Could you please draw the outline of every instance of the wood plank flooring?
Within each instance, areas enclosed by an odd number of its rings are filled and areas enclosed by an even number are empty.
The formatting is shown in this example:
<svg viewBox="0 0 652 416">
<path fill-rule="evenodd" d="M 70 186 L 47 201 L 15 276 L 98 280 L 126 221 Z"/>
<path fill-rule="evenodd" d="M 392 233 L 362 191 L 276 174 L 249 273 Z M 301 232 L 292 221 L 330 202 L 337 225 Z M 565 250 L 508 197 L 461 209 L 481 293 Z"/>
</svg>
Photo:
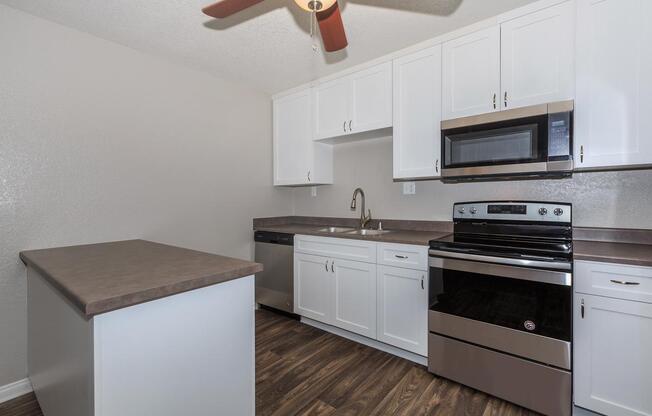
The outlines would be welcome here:
<svg viewBox="0 0 652 416">
<path fill-rule="evenodd" d="M 256 416 L 340 416 L 385 415 L 415 416 L 438 415 L 471 416 L 528 416 L 536 414 L 519 407 L 428 373 L 426 368 L 408 361 L 325 332 L 266 310 L 256 312 Z M 34 395 L 29 394 L 0 405 L 0 416 L 42 416 Z"/>
</svg>

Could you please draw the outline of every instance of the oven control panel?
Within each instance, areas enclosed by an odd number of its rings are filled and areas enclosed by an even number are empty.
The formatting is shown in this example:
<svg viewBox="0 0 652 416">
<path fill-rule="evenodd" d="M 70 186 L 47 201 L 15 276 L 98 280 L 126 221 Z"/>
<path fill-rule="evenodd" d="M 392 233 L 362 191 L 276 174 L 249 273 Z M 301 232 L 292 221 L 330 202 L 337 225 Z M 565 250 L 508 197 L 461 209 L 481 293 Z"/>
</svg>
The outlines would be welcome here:
<svg viewBox="0 0 652 416">
<path fill-rule="evenodd" d="M 458 203 L 454 205 L 454 211 L 453 216 L 454 220 L 461 219 L 494 220 L 518 221 L 572 223 L 572 205 L 564 203 L 528 202 L 511 202 L 478 202 Z"/>
</svg>

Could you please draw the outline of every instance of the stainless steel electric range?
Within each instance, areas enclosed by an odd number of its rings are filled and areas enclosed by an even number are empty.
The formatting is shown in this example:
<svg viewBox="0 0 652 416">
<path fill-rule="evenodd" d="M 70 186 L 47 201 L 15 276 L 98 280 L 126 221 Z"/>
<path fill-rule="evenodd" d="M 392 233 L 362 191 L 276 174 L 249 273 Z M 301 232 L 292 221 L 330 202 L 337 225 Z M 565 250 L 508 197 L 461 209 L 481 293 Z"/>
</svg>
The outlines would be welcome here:
<svg viewBox="0 0 652 416">
<path fill-rule="evenodd" d="M 548 415 L 571 415 L 571 395 L 572 205 L 563 203 L 529 202 L 510 202 L 463 202 L 454 205 L 454 235 L 430 242 L 429 333 L 429 370 L 438 375 Z"/>
</svg>

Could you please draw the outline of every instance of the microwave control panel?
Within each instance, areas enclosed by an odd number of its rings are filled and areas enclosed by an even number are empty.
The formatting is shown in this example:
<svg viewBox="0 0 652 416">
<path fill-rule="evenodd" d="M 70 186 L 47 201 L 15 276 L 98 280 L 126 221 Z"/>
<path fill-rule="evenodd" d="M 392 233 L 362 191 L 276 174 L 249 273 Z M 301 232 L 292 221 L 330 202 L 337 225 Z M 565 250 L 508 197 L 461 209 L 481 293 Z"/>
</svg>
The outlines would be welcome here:
<svg viewBox="0 0 652 416">
<path fill-rule="evenodd" d="M 562 113 L 549 114 L 549 119 L 548 132 L 549 136 L 548 145 L 548 156 L 553 159 L 555 158 L 559 159 L 564 158 L 568 159 L 571 154 L 571 141 L 572 133 L 571 126 L 572 112 L 564 112 Z"/>
</svg>

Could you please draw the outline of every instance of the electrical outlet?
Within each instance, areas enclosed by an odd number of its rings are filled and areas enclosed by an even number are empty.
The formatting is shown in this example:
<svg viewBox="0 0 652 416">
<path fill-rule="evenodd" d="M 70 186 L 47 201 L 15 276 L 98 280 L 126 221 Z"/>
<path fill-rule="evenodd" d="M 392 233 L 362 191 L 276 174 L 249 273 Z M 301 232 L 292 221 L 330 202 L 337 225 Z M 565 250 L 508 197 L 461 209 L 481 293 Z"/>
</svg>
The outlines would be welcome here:
<svg viewBox="0 0 652 416">
<path fill-rule="evenodd" d="M 404 182 L 403 185 L 403 194 L 406 195 L 414 195 L 416 192 L 416 183 L 414 182 Z"/>
<path fill-rule="evenodd" d="M 317 188 L 318 187 L 315 186 L 311 187 L 311 195 L 312 197 L 316 197 L 317 195 Z"/>
</svg>

